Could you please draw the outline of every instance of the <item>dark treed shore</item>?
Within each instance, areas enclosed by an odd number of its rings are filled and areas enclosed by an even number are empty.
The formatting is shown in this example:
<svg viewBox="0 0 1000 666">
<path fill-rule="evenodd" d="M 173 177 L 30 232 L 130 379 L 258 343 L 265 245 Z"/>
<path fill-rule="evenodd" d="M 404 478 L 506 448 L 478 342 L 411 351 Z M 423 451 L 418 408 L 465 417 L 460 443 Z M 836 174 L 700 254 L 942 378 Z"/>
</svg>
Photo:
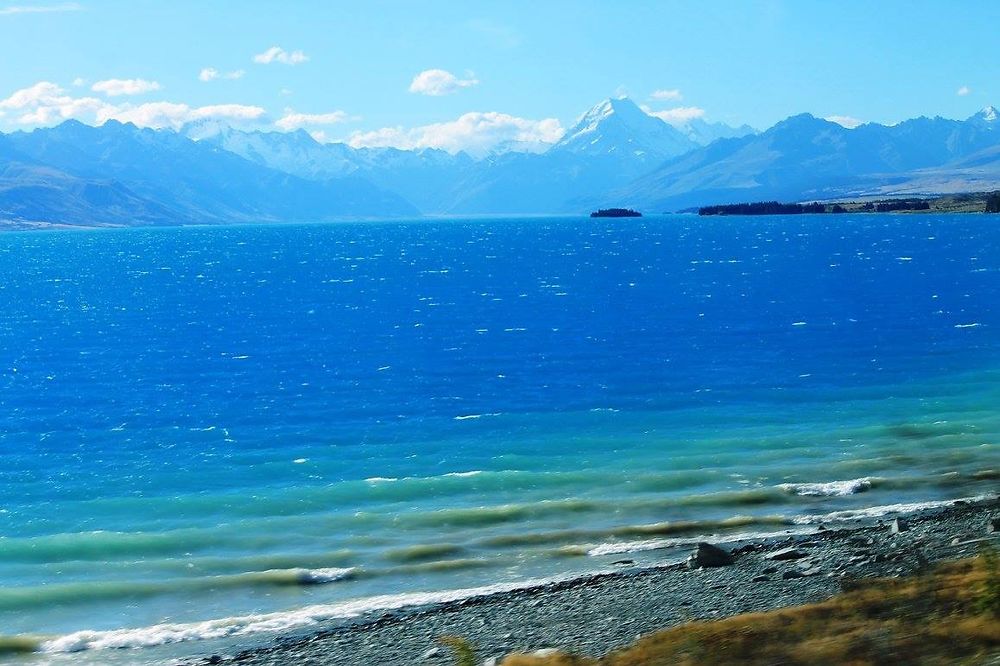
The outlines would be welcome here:
<svg viewBox="0 0 1000 666">
<path fill-rule="evenodd" d="M 698 214 L 703 216 L 724 215 L 780 215 L 813 214 L 920 212 L 973 212 L 1000 213 L 1000 191 L 991 193 L 973 193 L 952 195 L 929 198 L 912 198 L 854 201 L 793 203 L 784 203 L 776 201 L 767 201 L 703 206 L 697 209 Z"/>
</svg>

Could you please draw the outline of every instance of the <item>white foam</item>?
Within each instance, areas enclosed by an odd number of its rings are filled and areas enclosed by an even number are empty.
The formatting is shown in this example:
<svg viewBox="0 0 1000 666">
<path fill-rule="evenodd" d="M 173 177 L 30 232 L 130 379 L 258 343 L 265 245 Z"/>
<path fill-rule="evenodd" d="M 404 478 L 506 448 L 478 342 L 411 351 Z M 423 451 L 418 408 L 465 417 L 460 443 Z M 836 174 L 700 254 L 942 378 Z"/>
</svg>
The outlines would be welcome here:
<svg viewBox="0 0 1000 666">
<path fill-rule="evenodd" d="M 762 531 L 734 533 L 724 535 L 676 537 L 601 544 L 587 550 L 587 556 L 597 556 L 641 552 L 676 547 L 693 545 L 700 542 L 714 543 L 712 544 L 748 541 L 777 536 L 802 535 L 815 533 L 815 528 L 797 528 L 766 532 Z"/>
<path fill-rule="evenodd" d="M 443 474 L 444 477 L 460 477 L 460 478 L 476 476 L 482 474 L 482 470 L 470 470 L 472 471 L 456 472 L 451 472 Z"/>
<path fill-rule="evenodd" d="M 353 577 L 356 573 L 356 568 L 322 568 L 320 569 L 312 569 L 302 570 L 298 576 L 298 580 L 305 584 L 322 584 L 335 582 Z"/>
<path fill-rule="evenodd" d="M 961 501 L 968 502 L 976 502 L 994 498 L 994 495 L 984 495 L 980 496 L 957 499 L 894 504 L 864 508 L 835 511 L 825 514 L 800 516 L 792 519 L 795 524 L 812 524 L 839 521 L 852 521 L 876 518 L 895 513 L 902 514 L 912 513 L 923 510 L 940 508 L 952 506 Z"/>
<path fill-rule="evenodd" d="M 780 484 L 776 487 L 793 495 L 810 496 L 845 496 L 860 493 L 871 489 L 876 479 L 869 477 L 821 483 L 790 483 Z"/>
<path fill-rule="evenodd" d="M 493 417 L 500 416 L 500 413 L 487 413 L 483 414 L 472 414 L 455 416 L 454 420 L 458 421 L 479 419 L 485 417 Z"/>
<path fill-rule="evenodd" d="M 79 631 L 46 641 L 41 645 L 41 651 L 52 653 L 78 652 L 88 650 L 141 648 L 182 642 L 229 638 L 263 633 L 284 632 L 310 627 L 329 620 L 353 618 L 374 611 L 385 611 L 407 607 L 450 602 L 533 587 L 570 578 L 541 579 L 430 593 L 411 593 L 375 596 L 334 604 L 314 605 L 290 611 L 230 617 L 199 622 L 160 624 L 146 627 L 101 631 L 87 630 Z"/>
</svg>

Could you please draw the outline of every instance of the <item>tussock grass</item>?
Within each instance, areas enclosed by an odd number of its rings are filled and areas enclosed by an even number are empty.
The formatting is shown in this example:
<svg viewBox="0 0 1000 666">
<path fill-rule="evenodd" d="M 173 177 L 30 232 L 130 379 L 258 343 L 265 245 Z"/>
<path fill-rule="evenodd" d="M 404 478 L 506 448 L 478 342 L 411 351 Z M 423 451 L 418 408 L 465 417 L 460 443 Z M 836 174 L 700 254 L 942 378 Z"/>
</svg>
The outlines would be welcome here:
<svg viewBox="0 0 1000 666">
<path fill-rule="evenodd" d="M 1000 575 L 995 552 L 986 550 L 980 557 L 948 564 L 920 577 L 871 581 L 862 588 L 840 594 L 824 602 L 767 612 L 746 614 L 715 621 L 692 622 L 652 634 L 627 647 L 598 660 L 559 654 L 542 657 L 514 654 L 503 659 L 502 666 L 683 666 L 769 664 L 850 664 L 854 665 L 979 663 L 983 659 L 1000 653 L 1000 601 L 997 597 Z"/>
<path fill-rule="evenodd" d="M 444 636 L 439 639 L 440 643 L 450 648 L 453 654 L 455 661 L 455 666 L 476 666 L 476 657 L 475 652 L 471 644 L 466 640 L 460 637 L 454 636 Z"/>
</svg>

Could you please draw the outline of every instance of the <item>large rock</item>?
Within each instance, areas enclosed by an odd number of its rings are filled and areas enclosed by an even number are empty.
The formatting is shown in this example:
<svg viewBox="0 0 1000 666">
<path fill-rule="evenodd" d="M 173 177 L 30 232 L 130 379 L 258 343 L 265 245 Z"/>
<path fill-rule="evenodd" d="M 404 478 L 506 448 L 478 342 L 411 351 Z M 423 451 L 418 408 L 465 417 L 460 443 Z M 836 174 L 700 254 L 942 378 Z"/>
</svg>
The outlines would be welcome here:
<svg viewBox="0 0 1000 666">
<path fill-rule="evenodd" d="M 890 525 L 890 530 L 892 534 L 897 534 L 903 532 L 908 531 L 909 528 L 907 523 L 904 519 L 900 518 L 895 518 Z"/>
<path fill-rule="evenodd" d="M 727 566 L 734 564 L 734 559 L 729 552 L 711 544 L 705 542 L 701 542 L 697 544 L 695 552 L 688 559 L 688 563 L 690 567 L 694 568 Z"/>
<path fill-rule="evenodd" d="M 990 517 L 987 522 L 987 533 L 996 533 L 1000 532 L 1000 517 Z"/>
</svg>

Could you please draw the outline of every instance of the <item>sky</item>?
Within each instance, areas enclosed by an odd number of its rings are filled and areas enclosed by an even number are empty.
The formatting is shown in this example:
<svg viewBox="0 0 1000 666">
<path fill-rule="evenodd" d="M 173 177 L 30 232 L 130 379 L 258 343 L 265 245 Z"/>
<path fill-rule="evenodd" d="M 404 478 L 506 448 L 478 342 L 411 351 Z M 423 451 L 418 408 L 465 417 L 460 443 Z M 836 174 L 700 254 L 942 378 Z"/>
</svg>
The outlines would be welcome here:
<svg viewBox="0 0 1000 666">
<path fill-rule="evenodd" d="M 993 60 L 1000 3 L 881 0 L 877 2 L 793 0 L 675 2 L 558 0 L 339 2 L 192 1 L 0 0 L 0 132 L 48 126 L 72 117 L 94 125 L 112 118 L 151 127 L 178 127 L 187 122 L 220 120 L 234 125 L 282 131 L 304 129 L 321 141 L 346 141 L 354 145 L 434 146 L 456 151 L 513 140 L 531 144 L 551 143 L 589 108 L 604 98 L 625 95 L 672 123 L 695 117 L 764 129 L 792 114 L 807 112 L 851 125 L 862 122 L 891 123 L 921 115 L 966 118 L 988 104 L 1000 104 L 1000 72 Z"/>
</svg>

